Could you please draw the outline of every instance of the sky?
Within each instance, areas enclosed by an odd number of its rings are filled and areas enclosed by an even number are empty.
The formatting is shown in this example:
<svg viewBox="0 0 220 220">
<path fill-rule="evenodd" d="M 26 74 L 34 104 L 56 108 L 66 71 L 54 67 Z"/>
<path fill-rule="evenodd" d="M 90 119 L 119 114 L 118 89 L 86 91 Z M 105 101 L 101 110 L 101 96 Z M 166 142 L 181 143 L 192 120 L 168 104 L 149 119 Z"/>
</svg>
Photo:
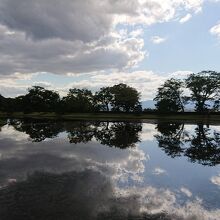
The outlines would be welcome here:
<svg viewBox="0 0 220 220">
<path fill-rule="evenodd" d="M 197 73 L 203 70 L 211 70 L 220 71 L 220 0 L 101 0 L 10 0 L 0 0 L 0 93 L 6 97 L 13 97 L 27 93 L 28 88 L 34 85 L 38 85 L 59 92 L 61 96 L 65 96 L 70 88 L 88 88 L 94 92 L 103 87 L 121 83 L 125 83 L 136 88 L 141 94 L 141 100 L 152 100 L 158 87 L 167 79 L 172 77 L 183 78 L 193 72 Z"/>
</svg>

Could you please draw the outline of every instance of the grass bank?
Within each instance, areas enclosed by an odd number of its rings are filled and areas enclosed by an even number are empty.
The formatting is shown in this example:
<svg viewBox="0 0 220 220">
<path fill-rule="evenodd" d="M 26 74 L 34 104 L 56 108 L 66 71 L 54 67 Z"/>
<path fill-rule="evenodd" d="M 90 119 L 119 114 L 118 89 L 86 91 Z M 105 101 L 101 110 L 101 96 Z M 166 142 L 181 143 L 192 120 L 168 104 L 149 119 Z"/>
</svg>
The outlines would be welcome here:
<svg viewBox="0 0 220 220">
<path fill-rule="evenodd" d="M 117 121 L 130 120 L 153 121 L 181 121 L 194 123 L 200 123 L 198 122 L 205 123 L 220 124 L 220 113 L 199 114 L 199 113 L 192 112 L 178 113 L 168 113 L 164 114 L 152 112 L 153 113 L 143 113 L 139 114 L 131 113 L 114 113 L 110 112 L 100 113 L 80 113 L 62 114 L 52 113 L 40 112 L 36 112 L 25 114 L 21 112 L 17 112 L 11 113 L 0 112 L 0 118 L 10 117 L 11 118 L 25 118 L 46 119 L 50 119 L 73 120 L 106 120 Z"/>
</svg>

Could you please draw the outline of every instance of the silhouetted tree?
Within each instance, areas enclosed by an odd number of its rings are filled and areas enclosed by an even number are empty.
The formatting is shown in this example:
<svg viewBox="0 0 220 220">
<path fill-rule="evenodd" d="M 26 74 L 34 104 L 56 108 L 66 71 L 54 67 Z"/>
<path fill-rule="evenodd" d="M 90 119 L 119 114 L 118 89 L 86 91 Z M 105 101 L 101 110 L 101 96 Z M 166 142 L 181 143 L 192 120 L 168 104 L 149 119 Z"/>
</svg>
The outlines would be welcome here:
<svg viewBox="0 0 220 220">
<path fill-rule="evenodd" d="M 111 87 L 104 87 L 99 90 L 99 91 L 95 93 L 95 97 L 94 97 L 96 104 L 97 105 L 99 109 L 106 111 L 109 111 L 109 108 L 111 103 L 113 99 L 113 94 L 111 92 Z"/>
<path fill-rule="evenodd" d="M 86 89 L 79 89 L 73 88 L 75 89 L 70 89 L 68 94 L 67 95 L 67 96 L 62 99 L 62 104 L 64 108 L 63 111 L 70 112 L 90 112 L 94 110 L 93 95 L 91 91 Z"/>
<path fill-rule="evenodd" d="M 5 99 L 1 94 L 0 96 L 0 111 L 4 111 L 4 103 Z"/>
<path fill-rule="evenodd" d="M 112 110 L 115 111 L 133 112 L 139 105 L 140 107 L 140 103 L 139 98 L 140 100 L 140 94 L 136 89 L 129 86 L 121 83 L 122 84 L 115 85 L 112 87 L 111 88 L 111 93 L 113 94 L 113 98 L 111 102 Z"/>
<path fill-rule="evenodd" d="M 194 102 L 195 102 L 195 110 L 198 112 L 204 112 L 209 106 L 208 101 L 219 101 L 220 97 L 219 92 L 220 94 L 220 73 L 218 73 L 214 71 L 203 71 L 196 74 L 191 74 L 186 80 L 186 87 L 191 91 L 191 95 L 187 98 L 190 100 Z"/>
<path fill-rule="evenodd" d="M 57 108 L 60 100 L 59 94 L 57 92 L 49 90 L 46 90 L 45 88 L 38 86 L 33 86 L 32 88 L 28 89 L 28 94 L 25 95 L 17 98 L 17 102 L 19 102 L 24 107 L 24 111 L 31 112 L 35 111 L 38 112 L 49 112 L 56 111 Z"/>
<path fill-rule="evenodd" d="M 182 88 L 183 84 L 182 81 L 172 78 L 168 80 L 160 87 L 159 86 L 155 99 L 154 97 L 154 101 L 158 102 L 155 105 L 158 111 L 163 112 L 175 112 L 184 111 L 183 91 Z"/>
</svg>

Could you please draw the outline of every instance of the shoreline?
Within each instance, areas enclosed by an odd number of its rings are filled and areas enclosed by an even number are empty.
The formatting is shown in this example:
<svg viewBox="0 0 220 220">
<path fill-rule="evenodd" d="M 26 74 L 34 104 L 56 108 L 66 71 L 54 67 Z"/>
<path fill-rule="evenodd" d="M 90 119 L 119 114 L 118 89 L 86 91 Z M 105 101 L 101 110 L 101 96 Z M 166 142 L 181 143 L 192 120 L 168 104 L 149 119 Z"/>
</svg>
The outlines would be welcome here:
<svg viewBox="0 0 220 220">
<path fill-rule="evenodd" d="M 220 113 L 199 114 L 195 112 L 175 113 L 154 113 L 156 112 L 150 113 L 111 113 L 113 112 L 108 113 L 104 112 L 96 113 L 68 113 L 63 114 L 53 113 L 39 112 L 27 113 L 25 114 L 21 112 L 8 113 L 4 112 L 0 112 L 0 118 L 29 118 L 38 119 L 71 120 L 96 120 L 103 121 L 101 120 L 117 121 L 121 121 L 125 120 L 149 122 L 150 121 L 154 122 L 161 121 L 177 121 L 192 123 L 194 122 L 199 123 L 203 123 L 220 124 Z"/>
</svg>

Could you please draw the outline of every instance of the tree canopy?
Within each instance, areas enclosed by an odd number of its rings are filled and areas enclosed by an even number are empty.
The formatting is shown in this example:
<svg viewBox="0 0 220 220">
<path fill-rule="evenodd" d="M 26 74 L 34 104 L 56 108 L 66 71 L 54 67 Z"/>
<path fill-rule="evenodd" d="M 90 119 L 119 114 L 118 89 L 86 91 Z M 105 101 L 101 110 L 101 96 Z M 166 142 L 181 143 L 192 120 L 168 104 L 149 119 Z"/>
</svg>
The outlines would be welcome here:
<svg viewBox="0 0 220 220">
<path fill-rule="evenodd" d="M 113 98 L 111 102 L 113 112 L 114 111 L 119 111 L 132 112 L 136 110 L 140 104 L 140 93 L 135 89 L 125 84 L 121 84 L 115 85 L 109 89 L 113 95 Z"/>
<path fill-rule="evenodd" d="M 186 86 L 190 91 L 191 93 L 188 99 L 194 102 L 195 102 L 195 110 L 199 112 L 204 112 L 209 106 L 209 101 L 214 101 L 216 105 L 219 103 L 220 83 L 220 73 L 218 73 L 214 71 L 203 71 L 196 74 L 190 74 L 188 78 L 186 80 Z"/>
<path fill-rule="evenodd" d="M 157 103 L 156 102 L 156 107 L 158 111 L 165 112 L 175 112 L 184 111 L 183 96 L 183 89 L 182 91 L 183 82 L 179 80 L 172 78 L 168 80 L 160 87 L 159 87 L 155 98 L 154 99 Z"/>
</svg>

